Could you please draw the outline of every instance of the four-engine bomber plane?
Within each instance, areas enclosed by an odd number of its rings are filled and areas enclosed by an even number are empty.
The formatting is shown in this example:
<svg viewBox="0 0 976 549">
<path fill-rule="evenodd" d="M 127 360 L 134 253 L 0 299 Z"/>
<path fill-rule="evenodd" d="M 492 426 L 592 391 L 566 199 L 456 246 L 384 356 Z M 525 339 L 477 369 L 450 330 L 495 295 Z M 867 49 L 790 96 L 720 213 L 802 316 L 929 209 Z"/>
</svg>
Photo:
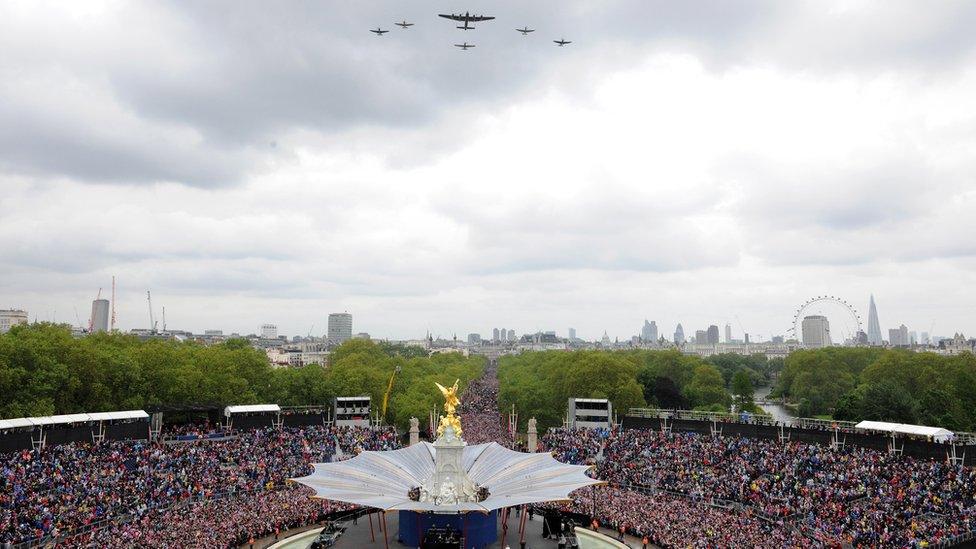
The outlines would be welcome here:
<svg viewBox="0 0 976 549">
<path fill-rule="evenodd" d="M 463 26 L 458 26 L 457 29 L 467 30 L 471 30 L 475 28 L 468 23 L 475 22 L 487 21 L 495 19 L 495 16 L 472 15 L 468 12 L 463 13 L 465 14 L 438 14 L 440 17 L 460 22 L 463 22 Z"/>
<path fill-rule="evenodd" d="M 463 30 L 472 30 L 476 28 L 469 23 L 494 20 L 495 16 L 475 15 L 471 15 L 469 11 L 462 14 L 438 14 L 439 17 L 463 23 L 455 28 Z M 465 41 L 461 44 L 455 44 L 453 45 L 465 51 L 476 46 Z M 525 26 L 526 27 L 514 29 L 524 36 L 536 31 Z M 393 23 L 403 29 L 414 26 L 415 23 L 404 21 Z M 388 33 L 390 31 L 377 27 L 378 28 L 369 30 L 378 36 Z M 560 47 L 573 43 L 564 39 L 554 40 L 552 41 Z"/>
</svg>

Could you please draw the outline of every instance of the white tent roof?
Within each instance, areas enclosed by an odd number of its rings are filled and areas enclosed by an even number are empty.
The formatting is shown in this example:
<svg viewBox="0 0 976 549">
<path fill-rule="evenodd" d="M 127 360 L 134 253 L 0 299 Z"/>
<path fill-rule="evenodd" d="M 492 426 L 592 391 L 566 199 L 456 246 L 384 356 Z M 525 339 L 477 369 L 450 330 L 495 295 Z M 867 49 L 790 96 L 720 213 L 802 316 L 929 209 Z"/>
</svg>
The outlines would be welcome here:
<svg viewBox="0 0 976 549">
<path fill-rule="evenodd" d="M 227 406 L 224 412 L 226 417 L 230 417 L 232 414 L 241 413 L 281 412 L 281 410 L 278 404 L 258 404 L 256 405 L 237 405 Z"/>
<path fill-rule="evenodd" d="M 88 414 L 73 414 L 50 416 L 43 416 L 27 418 L 19 418 L 4 420 L 0 420 L 0 430 L 29 427 L 41 427 L 49 425 L 105 421 L 115 420 L 149 418 L 148 413 L 142 410 L 131 410 L 129 411 L 103 412 Z"/>
<path fill-rule="evenodd" d="M 953 432 L 943 428 L 906 424 L 902 424 L 874 421 L 862 421 L 855 425 L 856 430 L 857 429 L 890 433 L 904 434 L 918 436 L 932 437 L 936 439 L 948 439 L 955 435 Z"/>
<path fill-rule="evenodd" d="M 462 460 L 471 482 L 489 488 L 490 496 L 482 502 L 466 502 L 450 505 L 413 501 L 408 496 L 408 490 L 422 486 L 433 474 L 436 449 L 430 443 L 422 442 L 409 447 L 391 451 L 365 451 L 347 461 L 314 464 L 314 472 L 308 476 L 292 479 L 314 489 L 316 497 L 388 510 L 436 511 L 441 512 L 475 511 L 486 512 L 508 506 L 569 499 L 569 493 L 577 489 L 603 482 L 586 476 L 587 466 L 568 465 L 557 461 L 548 453 L 519 453 L 493 442 L 464 448 Z"/>
</svg>

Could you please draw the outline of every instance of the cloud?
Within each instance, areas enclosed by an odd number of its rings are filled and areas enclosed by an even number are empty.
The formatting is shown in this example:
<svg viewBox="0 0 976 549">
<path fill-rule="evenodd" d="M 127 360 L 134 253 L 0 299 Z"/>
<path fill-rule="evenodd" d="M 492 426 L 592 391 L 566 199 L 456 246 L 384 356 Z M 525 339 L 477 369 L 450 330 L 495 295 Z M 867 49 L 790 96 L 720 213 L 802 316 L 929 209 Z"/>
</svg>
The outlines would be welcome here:
<svg viewBox="0 0 976 549">
<path fill-rule="evenodd" d="M 498 3 L 481 7 L 499 17 L 471 32 L 482 48 L 467 55 L 450 47 L 460 34 L 449 21 L 435 18 L 435 8 L 387 0 L 349 8 L 302 2 L 281 3 L 272 10 L 263 2 L 87 3 L 67 8 L 60 4 L 15 3 L 6 5 L 0 18 L 0 77 L 0 129 L 0 166 L 8 172 L 63 176 L 100 183 L 131 184 L 174 182 L 208 188 L 241 184 L 275 159 L 302 146 L 294 138 L 307 133 L 338 139 L 367 127 L 414 132 L 418 128 L 433 128 L 449 114 L 503 108 L 516 99 L 534 96 L 554 86 L 588 92 L 608 75 L 654 52 L 687 52 L 718 72 L 745 66 L 775 65 L 787 71 L 926 70 L 968 61 L 976 41 L 969 31 L 976 20 L 976 6 L 957 2 L 935 9 L 908 2 L 812 2 L 786 6 L 779 2 L 684 3 L 639 1 Z M 365 31 L 404 18 L 416 21 L 417 26 L 379 38 Z M 413 150 L 408 163 L 436 162 L 439 147 Z M 573 48 L 557 50 L 547 41 L 560 36 L 575 38 Z M 462 147 L 471 137 L 455 133 L 455 139 L 440 143 L 451 151 Z M 537 28 L 537 34 L 523 38 L 512 30 L 525 23 Z"/>
<path fill-rule="evenodd" d="M 26 307 L 40 315 L 80 308 L 115 274 L 122 281 L 119 305 L 124 327 L 138 326 L 146 316 L 145 289 L 151 289 L 179 327 L 252 331 L 262 322 L 278 322 L 284 333 L 304 333 L 332 310 L 350 310 L 375 335 L 416 336 L 428 328 L 448 335 L 504 325 L 522 331 L 572 324 L 589 337 L 632 333 L 646 315 L 669 332 L 679 320 L 687 330 L 727 321 L 754 334 L 783 333 L 794 304 L 819 293 L 842 294 L 852 302 L 874 291 L 892 322 L 967 326 L 971 284 L 976 122 L 971 3 L 944 3 L 934 7 L 904 2 L 662 2 L 641 0 L 505 2 L 472 7 L 499 16 L 466 35 L 435 15 L 439 8 L 390 0 L 353 7 L 294 2 L 273 6 L 258 2 L 4 4 L 0 11 L 0 135 L 0 304 Z M 366 29 L 406 18 L 418 26 L 375 38 Z M 479 46 L 468 53 L 450 46 L 465 35 Z M 513 30 L 525 23 L 539 30 L 525 39 Z M 547 41 L 564 36 L 575 43 L 560 50 Z"/>
</svg>

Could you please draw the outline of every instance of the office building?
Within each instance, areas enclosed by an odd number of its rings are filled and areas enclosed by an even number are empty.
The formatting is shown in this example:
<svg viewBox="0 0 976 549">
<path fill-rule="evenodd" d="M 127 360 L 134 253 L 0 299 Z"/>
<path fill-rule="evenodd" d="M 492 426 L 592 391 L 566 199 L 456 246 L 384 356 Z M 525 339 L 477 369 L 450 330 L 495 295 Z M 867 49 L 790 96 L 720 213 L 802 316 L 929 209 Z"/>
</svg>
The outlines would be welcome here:
<svg viewBox="0 0 976 549">
<path fill-rule="evenodd" d="M 493 334 L 492 341 L 496 343 L 500 341 L 500 333 L 498 328 L 494 328 L 493 330 Z"/>
<path fill-rule="evenodd" d="M 504 342 L 503 343 L 507 341 L 507 331 L 504 327 L 499 329 L 499 334 L 500 342 Z"/>
<path fill-rule="evenodd" d="M 571 342 L 576 340 L 577 338 L 577 333 L 575 328 L 569 328 L 568 331 L 568 338 Z"/>
<path fill-rule="evenodd" d="M 328 340 L 334 343 L 341 343 L 352 338 L 352 323 L 353 325 L 352 315 L 348 313 L 331 313 L 328 318 L 328 329 L 327 336 Z"/>
<path fill-rule="evenodd" d="M 719 329 L 717 325 L 710 325 L 707 330 L 706 334 L 706 340 L 707 344 L 712 345 L 716 345 L 720 343 L 720 336 Z"/>
<path fill-rule="evenodd" d="M 641 339 L 646 343 L 653 343 L 657 341 L 658 337 L 658 328 L 655 321 L 649 321 L 645 319 L 645 321 L 641 331 Z"/>
<path fill-rule="evenodd" d="M 277 330 L 277 326 L 273 324 L 262 324 L 260 328 L 261 338 L 264 339 L 277 339 L 278 335 Z"/>
<path fill-rule="evenodd" d="M 509 329 L 507 333 L 507 341 L 510 342 L 515 342 L 515 330 L 513 329 Z M 556 333 L 554 332 L 550 332 L 554 335 Z"/>
<path fill-rule="evenodd" d="M 0 333 L 5 333 L 14 326 L 20 324 L 28 324 L 28 319 L 27 312 L 22 310 L 12 309 L 0 310 Z"/>
<path fill-rule="evenodd" d="M 110 302 L 106 299 L 97 299 L 92 301 L 91 324 L 91 332 L 94 333 L 107 331 L 109 326 L 110 308 Z"/>
<path fill-rule="evenodd" d="M 681 345 L 685 343 L 685 337 L 682 325 L 678 323 L 675 330 L 674 335 L 674 343 L 677 345 Z"/>
<path fill-rule="evenodd" d="M 467 337 L 467 341 L 469 345 L 475 346 L 480 345 L 481 341 L 481 336 L 477 333 L 469 333 Z"/>
<path fill-rule="evenodd" d="M 906 347 L 911 345 L 910 335 L 906 326 L 902 324 L 898 329 L 889 329 L 889 344 L 893 347 Z"/>
<path fill-rule="evenodd" d="M 730 323 L 726 323 L 724 330 L 725 339 L 724 342 L 727 343 L 731 343 L 732 341 L 732 328 Z"/>
<path fill-rule="evenodd" d="M 697 345 L 704 345 L 708 344 L 708 332 L 704 330 L 697 330 L 695 334 L 694 343 Z"/>
<path fill-rule="evenodd" d="M 830 346 L 831 344 L 830 332 L 828 319 L 824 316 L 818 315 L 805 316 L 802 322 L 802 343 L 809 348 L 820 348 Z"/>
<path fill-rule="evenodd" d="M 869 307 L 869 313 L 867 337 L 868 344 L 874 346 L 879 346 L 883 345 L 883 339 L 879 322 L 877 309 L 873 295 L 870 296 Z"/>
</svg>

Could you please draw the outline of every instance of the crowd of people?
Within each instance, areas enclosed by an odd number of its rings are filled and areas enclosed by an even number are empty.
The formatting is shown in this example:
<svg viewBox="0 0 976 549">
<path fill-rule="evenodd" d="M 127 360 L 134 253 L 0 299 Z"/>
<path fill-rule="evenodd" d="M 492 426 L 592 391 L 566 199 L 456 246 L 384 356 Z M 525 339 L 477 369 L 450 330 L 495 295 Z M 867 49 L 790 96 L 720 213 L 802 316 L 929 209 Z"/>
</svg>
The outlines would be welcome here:
<svg viewBox="0 0 976 549">
<path fill-rule="evenodd" d="M 311 463 L 352 457 L 362 450 L 389 450 L 400 446 L 395 430 L 315 426 L 306 428 L 260 429 L 242 432 L 228 440 L 160 444 L 143 441 L 109 441 L 93 444 L 66 444 L 47 447 L 38 452 L 24 451 L 0 455 L 0 545 L 47 537 L 68 538 L 78 531 L 126 522 L 127 535 L 151 535 L 161 539 L 168 535 L 189 536 L 191 532 L 171 532 L 155 530 L 159 521 L 149 520 L 164 513 L 175 513 L 174 529 L 180 524 L 211 529 L 231 512 L 228 508 L 274 502 L 277 497 L 299 497 L 293 489 L 276 496 L 261 494 L 285 486 L 285 479 L 309 474 Z M 280 518 L 283 523 L 295 517 L 309 516 L 305 509 L 292 508 L 298 514 Z M 196 512 L 180 516 L 181 510 L 192 504 Z M 234 503 L 207 503 L 232 498 Z M 249 523 L 238 520 L 231 528 Z"/>
<path fill-rule="evenodd" d="M 470 444 L 479 444 L 493 441 L 507 447 L 512 447 L 512 435 L 507 428 L 502 427 L 498 404 L 499 382 L 497 376 L 497 365 L 491 361 L 486 367 L 482 376 L 469 383 L 462 397 L 460 413 L 464 439 Z"/>
<path fill-rule="evenodd" d="M 709 547 L 736 539 L 745 546 L 758 535 L 783 540 L 784 546 L 808 544 L 903 547 L 921 547 L 945 541 L 976 528 L 976 469 L 942 462 L 927 461 L 856 447 L 836 449 L 823 445 L 734 437 L 715 437 L 689 433 L 664 433 L 647 430 L 595 431 L 589 434 L 560 429 L 548 432 L 542 439 L 544 447 L 566 462 L 595 464 L 595 474 L 615 487 L 614 491 L 598 497 L 598 516 L 615 525 L 624 524 L 640 536 L 646 534 L 670 547 L 675 539 L 704 540 Z M 676 513 L 675 506 L 693 505 L 710 513 Z M 585 492 L 572 504 L 585 510 L 593 508 Z"/>
<path fill-rule="evenodd" d="M 548 505 L 564 512 L 586 516 L 664 547 L 829 546 L 878 547 L 931 547 L 976 529 L 976 469 L 946 462 L 921 460 L 853 446 L 840 448 L 796 442 L 647 430 L 551 429 L 541 438 L 541 447 L 563 462 L 594 465 L 592 474 L 609 485 L 575 492 L 572 501 Z M 353 510 L 349 505 L 312 499 L 307 488 L 286 483 L 286 479 L 310 473 L 310 463 L 349 458 L 364 450 L 391 450 L 400 446 L 395 429 L 318 427 L 243 430 L 223 439 L 206 438 L 216 427 L 200 424 L 167 432 L 194 440 L 177 442 L 117 441 L 49 446 L 41 450 L 0 454 L 0 547 L 48 537 L 65 547 L 220 547 L 244 545 L 252 538 L 278 534 L 287 529 L 320 521 L 327 515 Z M 513 437 L 502 425 L 498 404 L 498 383 L 493 364 L 482 377 L 469 384 L 460 409 L 465 439 L 472 444 L 494 441 L 509 447 Z"/>
<path fill-rule="evenodd" d="M 616 530 L 622 526 L 625 531 L 639 538 L 647 537 L 652 544 L 661 547 L 687 547 L 704 548 L 727 547 L 809 547 L 815 544 L 795 529 L 780 521 L 770 521 L 748 512 L 742 513 L 710 505 L 703 502 L 664 494 L 649 495 L 636 491 L 613 487 L 603 487 L 575 492 L 573 501 L 563 504 L 542 506 L 594 518 L 600 524 Z"/>
</svg>

